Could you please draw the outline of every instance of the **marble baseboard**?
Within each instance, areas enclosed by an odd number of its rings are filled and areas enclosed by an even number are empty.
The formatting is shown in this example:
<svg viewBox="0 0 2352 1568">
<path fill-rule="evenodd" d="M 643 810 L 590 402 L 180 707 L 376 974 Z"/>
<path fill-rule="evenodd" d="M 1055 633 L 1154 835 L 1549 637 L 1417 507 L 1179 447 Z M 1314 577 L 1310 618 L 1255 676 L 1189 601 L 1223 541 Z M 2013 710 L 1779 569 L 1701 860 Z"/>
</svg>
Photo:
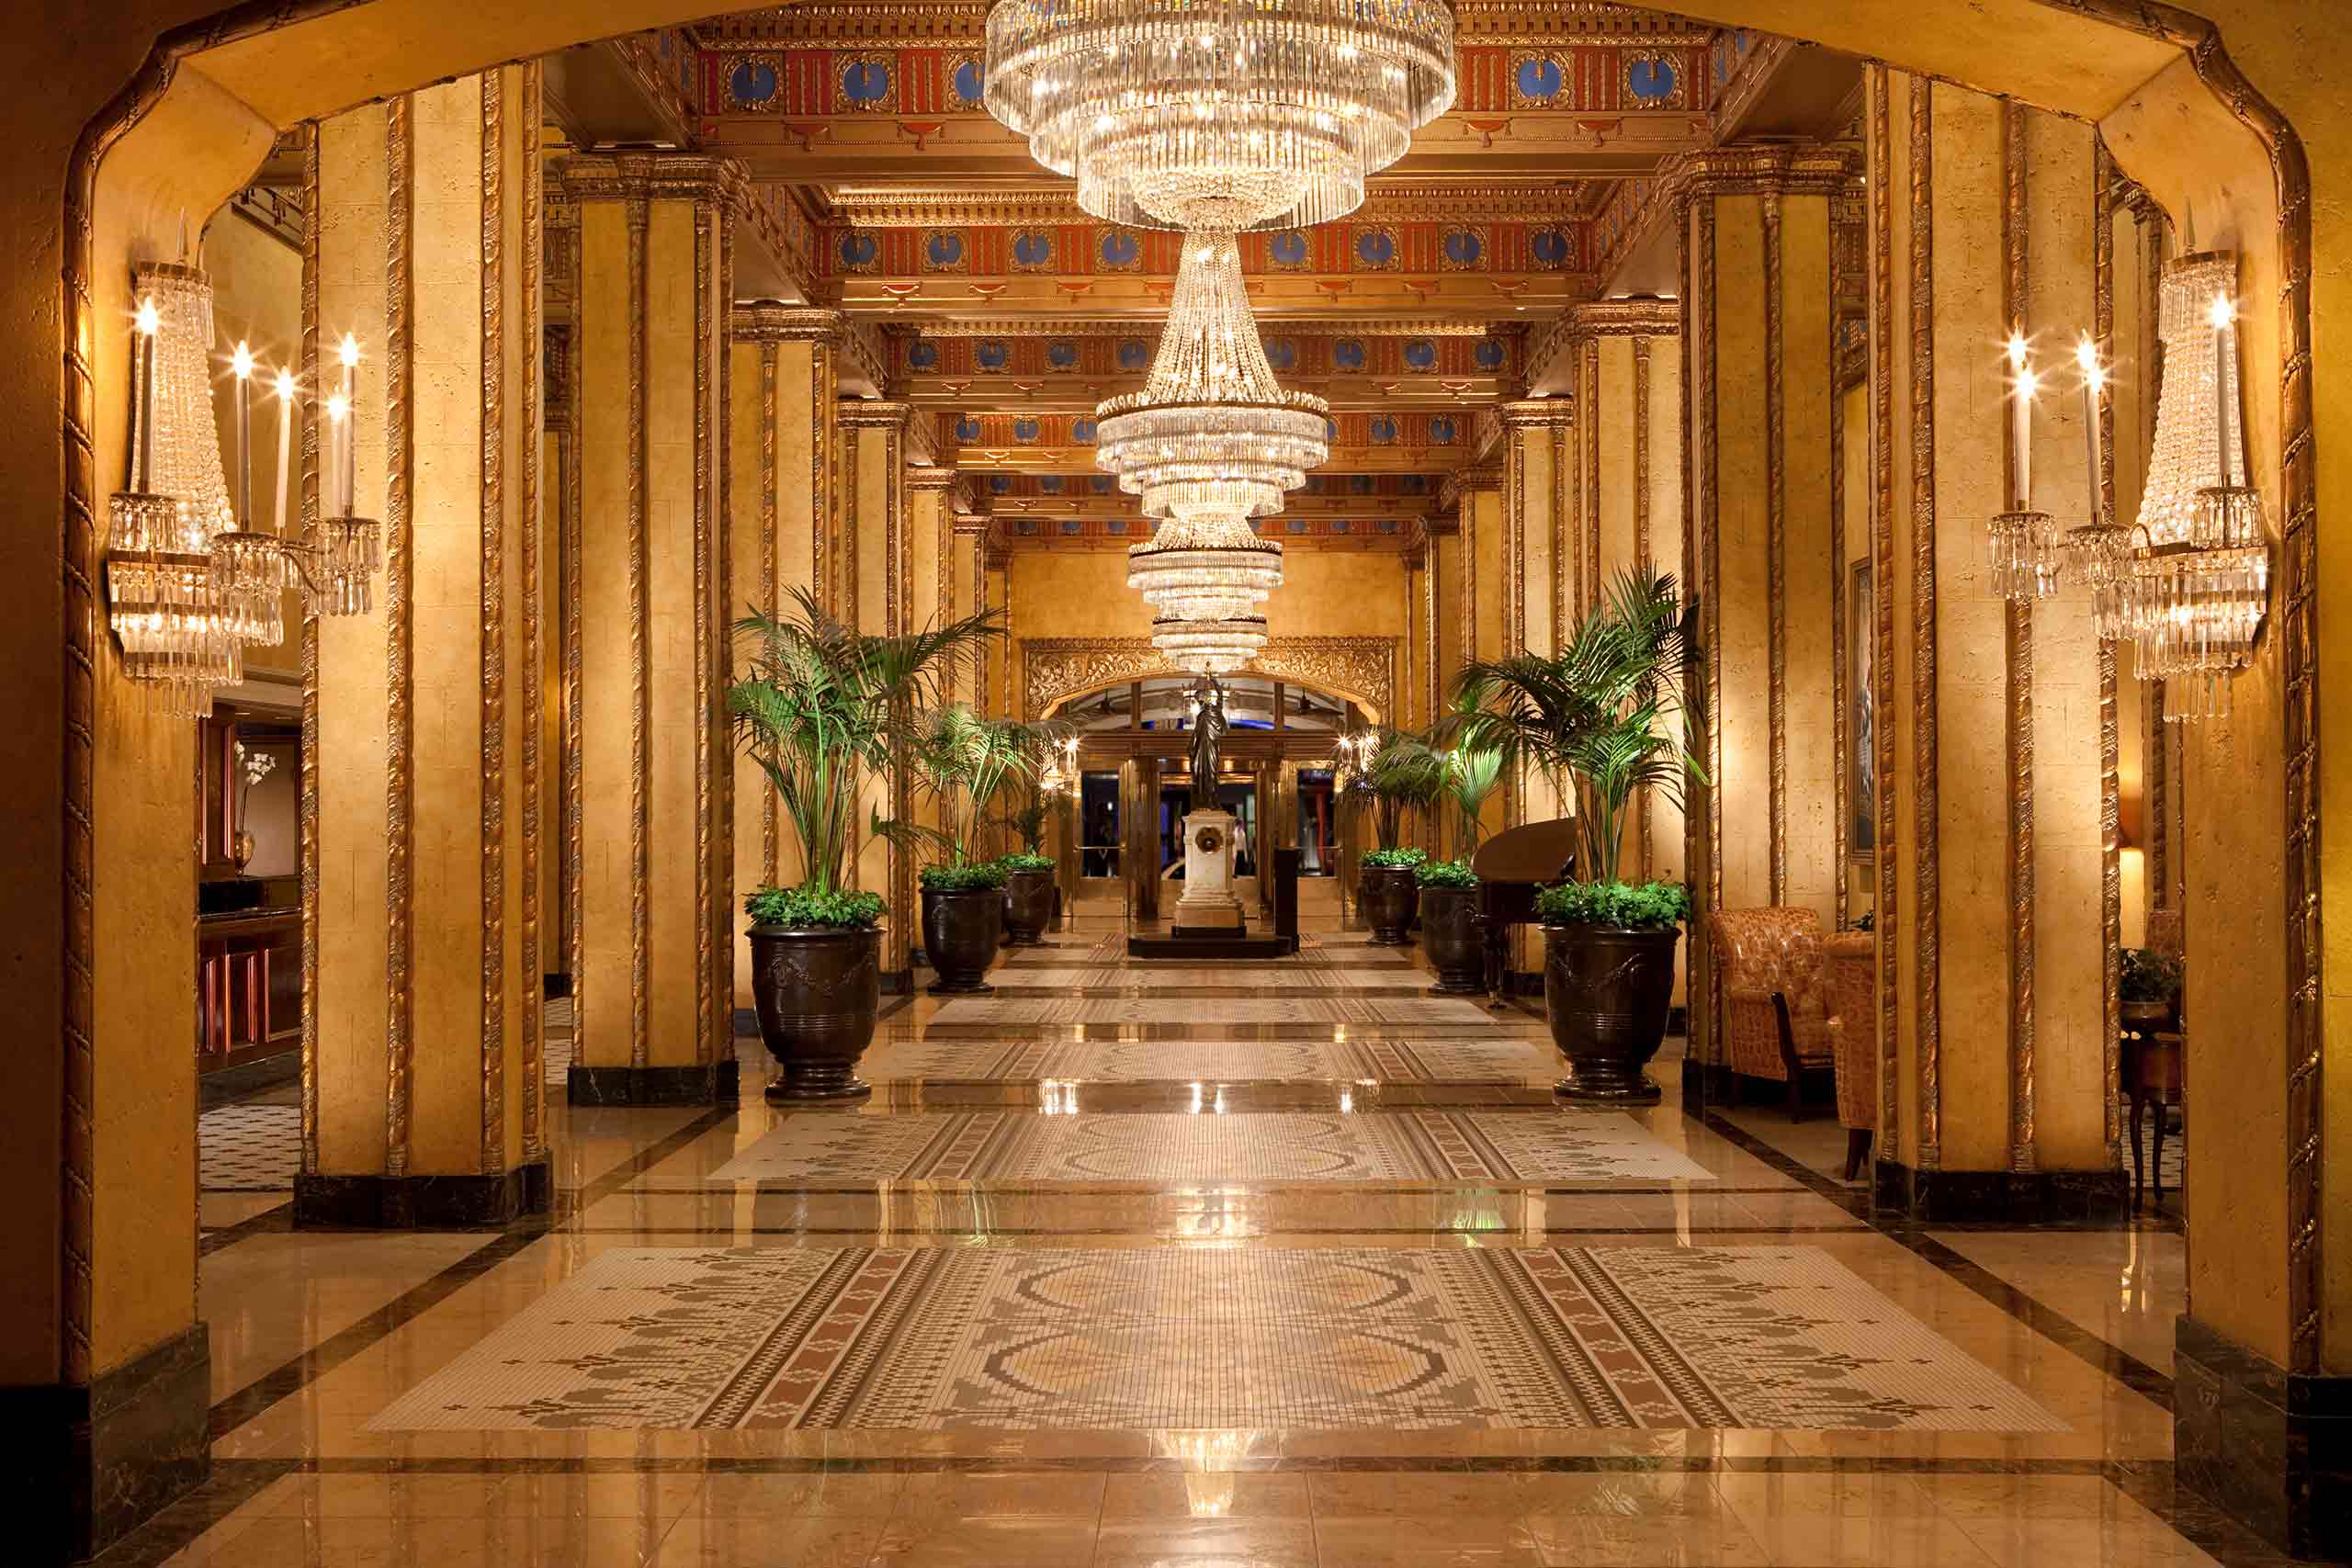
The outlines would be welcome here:
<svg viewBox="0 0 2352 1568">
<path fill-rule="evenodd" d="M 731 1055 L 717 1063 L 689 1066 L 591 1066 L 573 1061 L 566 1080 L 567 1100 L 573 1105 L 611 1106 L 657 1106 L 731 1104 L 739 1094 L 740 1063 Z"/>
<path fill-rule="evenodd" d="M 12 1526 L 11 1562 L 74 1562 L 96 1554 L 175 1500 L 203 1483 L 209 1472 L 209 1335 L 200 1321 L 141 1357 L 84 1386 L 40 1385 L 0 1391 L 0 1410 L 18 1446 L 21 1500 Z"/>
<path fill-rule="evenodd" d="M 2295 1558 L 2332 1562 L 2352 1556 L 2352 1376 L 2290 1374 L 2275 1362 L 2187 1314 L 2176 1322 L 2175 1364 L 2176 1460 L 2178 1480 Z"/>
<path fill-rule="evenodd" d="M 1917 1168 L 1896 1161 L 1879 1160 L 1873 1170 L 1873 1203 L 1878 1212 L 1928 1224 L 1990 1223 L 2023 1225 L 2049 1223 L 2120 1222 L 2130 1212 L 2130 1189 L 2123 1171 L 1983 1171 Z"/>
<path fill-rule="evenodd" d="M 548 1212 L 553 1186 L 548 1159 L 542 1158 L 500 1174 L 390 1177 L 379 1175 L 343 1176 L 305 1174 L 296 1177 L 292 1213 L 297 1227 L 378 1229 L 456 1229 L 503 1225 L 527 1215 Z"/>
</svg>

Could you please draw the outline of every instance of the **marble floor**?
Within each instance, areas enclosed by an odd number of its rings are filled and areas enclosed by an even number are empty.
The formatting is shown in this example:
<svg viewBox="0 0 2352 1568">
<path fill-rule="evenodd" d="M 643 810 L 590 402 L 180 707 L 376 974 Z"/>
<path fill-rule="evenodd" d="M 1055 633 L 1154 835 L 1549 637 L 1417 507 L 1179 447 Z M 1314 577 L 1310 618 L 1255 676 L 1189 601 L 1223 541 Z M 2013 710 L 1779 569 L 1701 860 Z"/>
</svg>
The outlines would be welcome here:
<svg viewBox="0 0 2352 1568">
<path fill-rule="evenodd" d="M 1206 966 L 1125 963 L 1115 914 L 1082 907 L 1072 929 L 1004 957 L 992 997 L 893 1002 L 863 1069 L 876 1091 L 864 1105 L 780 1112 L 760 1097 L 764 1055 L 743 1042 L 744 1100 L 716 1108 L 571 1108 L 550 1089 L 556 1213 L 500 1233 L 298 1233 L 277 1181 L 283 1105 L 227 1106 L 206 1115 L 201 1312 L 212 1330 L 214 1479 L 101 1560 L 118 1564 L 797 1564 L 1266 1568 L 1581 1564 L 2273 1564 L 2263 1546 L 2173 1483 L 2170 1337 L 2186 1285 L 2180 1226 L 2165 1210 L 2103 1232 L 1926 1231 L 1877 1224 L 1838 1173 L 1845 1141 L 1827 1110 L 1792 1127 L 1778 1110 L 1683 1104 L 1671 1054 L 1657 1066 L 1666 1102 L 1634 1114 L 1561 1110 L 1541 1017 L 1430 997 L 1416 955 L 1325 928 L 1293 962 Z"/>
</svg>

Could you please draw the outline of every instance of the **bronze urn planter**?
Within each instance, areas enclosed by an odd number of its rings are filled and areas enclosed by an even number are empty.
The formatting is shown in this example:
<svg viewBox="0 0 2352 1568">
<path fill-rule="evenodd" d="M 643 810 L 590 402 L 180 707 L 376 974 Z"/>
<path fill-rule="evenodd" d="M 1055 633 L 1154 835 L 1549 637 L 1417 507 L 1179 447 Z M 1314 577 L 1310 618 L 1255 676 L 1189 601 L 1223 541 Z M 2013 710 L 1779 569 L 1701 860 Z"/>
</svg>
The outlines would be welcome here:
<svg viewBox="0 0 2352 1568">
<path fill-rule="evenodd" d="M 1036 945 L 1054 919 L 1057 890 L 1053 870 L 1039 869 L 1010 871 L 1003 895 L 1004 944 L 1009 945 Z"/>
<path fill-rule="evenodd" d="M 921 895 L 923 950 L 938 977 L 927 991 L 933 995 L 989 994 L 994 988 L 984 981 L 1002 940 L 1004 888 L 992 886 L 957 890 L 923 889 Z"/>
<path fill-rule="evenodd" d="M 1439 978 L 1430 994 L 1441 996 L 1476 996 L 1485 993 L 1486 960 L 1480 890 L 1476 887 L 1423 886 L 1418 891 L 1422 948 Z"/>
<path fill-rule="evenodd" d="M 854 1099 L 870 1094 L 870 1087 L 855 1076 L 856 1064 L 872 1041 L 879 1007 L 879 930 L 875 928 L 795 928 L 755 924 L 749 929 L 755 1010 L 763 1042 L 781 1070 L 764 1092 L 770 1101 L 786 1102 Z"/>
<path fill-rule="evenodd" d="M 1417 911 L 1419 892 L 1415 869 L 1409 866 L 1369 866 L 1360 869 L 1358 880 L 1359 903 L 1363 919 L 1373 930 L 1372 945 L 1409 945 L 1409 931 Z"/>
<path fill-rule="evenodd" d="M 1555 1086 L 1559 1097 L 1575 1101 L 1619 1105 L 1657 1104 L 1662 1093 L 1644 1071 L 1662 1043 L 1670 1013 L 1679 928 L 1631 929 L 1589 925 L 1546 926 L 1544 980 L 1547 1019 L 1555 1045 L 1569 1066 L 1569 1075 Z"/>
</svg>

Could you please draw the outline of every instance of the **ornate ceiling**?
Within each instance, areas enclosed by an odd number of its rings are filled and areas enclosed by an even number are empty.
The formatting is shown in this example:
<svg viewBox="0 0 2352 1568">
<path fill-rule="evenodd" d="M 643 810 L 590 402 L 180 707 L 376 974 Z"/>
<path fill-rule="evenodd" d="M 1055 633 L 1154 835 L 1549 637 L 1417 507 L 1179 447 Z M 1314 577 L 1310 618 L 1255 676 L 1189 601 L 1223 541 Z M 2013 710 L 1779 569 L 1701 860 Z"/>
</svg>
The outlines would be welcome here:
<svg viewBox="0 0 2352 1568">
<path fill-rule="evenodd" d="M 628 83 L 641 113 L 629 136 L 734 156 L 752 174 L 757 238 L 774 267 L 743 269 L 787 300 L 845 309 L 866 329 L 877 390 L 933 411 L 939 459 L 980 477 L 977 496 L 1008 545 L 1124 547 L 1142 525 L 1092 464 L 1093 405 L 1140 384 L 1173 283 L 1176 235 L 1095 222 L 981 105 L 984 0 L 896 0 L 760 7 L 595 47 L 596 68 Z M 1458 97 L 1345 222 L 1245 237 L 1244 270 L 1272 360 L 1285 382 L 1331 403 L 1333 452 L 1319 483 L 1263 530 L 1301 544 L 1358 548 L 1409 547 L 1448 474 L 1478 457 L 1496 403 L 1547 392 L 1558 341 L 1654 231 L 1661 164 L 1735 138 L 1792 59 L 1785 42 L 1657 11 L 1580 0 L 1453 0 L 1460 50 Z M 566 130 L 575 141 L 623 139 L 584 109 Z M 592 71 L 581 68 L 577 103 L 597 102 Z"/>
</svg>

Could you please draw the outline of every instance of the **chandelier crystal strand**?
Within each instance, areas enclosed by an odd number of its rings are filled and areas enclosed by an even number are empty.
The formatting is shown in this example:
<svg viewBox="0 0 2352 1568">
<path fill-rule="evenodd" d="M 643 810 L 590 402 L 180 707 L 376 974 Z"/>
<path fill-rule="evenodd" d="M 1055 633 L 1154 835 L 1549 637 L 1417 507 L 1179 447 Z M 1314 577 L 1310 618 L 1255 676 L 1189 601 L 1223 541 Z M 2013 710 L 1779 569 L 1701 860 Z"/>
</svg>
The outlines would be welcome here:
<svg viewBox="0 0 2352 1568">
<path fill-rule="evenodd" d="M 1245 616 L 1214 620 L 1159 618 L 1153 623 L 1152 644 L 1165 657 L 1180 666 L 1214 675 L 1237 670 L 1255 657 L 1267 642 L 1267 624 L 1263 616 Z"/>
<path fill-rule="evenodd" d="M 1105 221 L 1140 226 L 1235 231 L 1332 222 L 1362 205 L 1366 178 L 1401 157 L 1414 130 L 1451 107 L 1454 95 L 1453 16 L 1442 0 L 999 0 L 987 19 L 986 103 L 996 118 L 1029 139 L 1033 156 L 1048 169 L 1077 178 L 1080 207 Z"/>
<path fill-rule="evenodd" d="M 215 534 L 209 545 L 215 593 L 232 637 L 246 644 L 269 647 L 283 641 L 282 600 L 289 581 L 288 558 L 279 537 L 251 526 L 251 392 L 254 360 L 246 344 L 240 342 L 234 352 L 232 389 L 237 481 L 232 506 L 233 527 Z"/>
</svg>

